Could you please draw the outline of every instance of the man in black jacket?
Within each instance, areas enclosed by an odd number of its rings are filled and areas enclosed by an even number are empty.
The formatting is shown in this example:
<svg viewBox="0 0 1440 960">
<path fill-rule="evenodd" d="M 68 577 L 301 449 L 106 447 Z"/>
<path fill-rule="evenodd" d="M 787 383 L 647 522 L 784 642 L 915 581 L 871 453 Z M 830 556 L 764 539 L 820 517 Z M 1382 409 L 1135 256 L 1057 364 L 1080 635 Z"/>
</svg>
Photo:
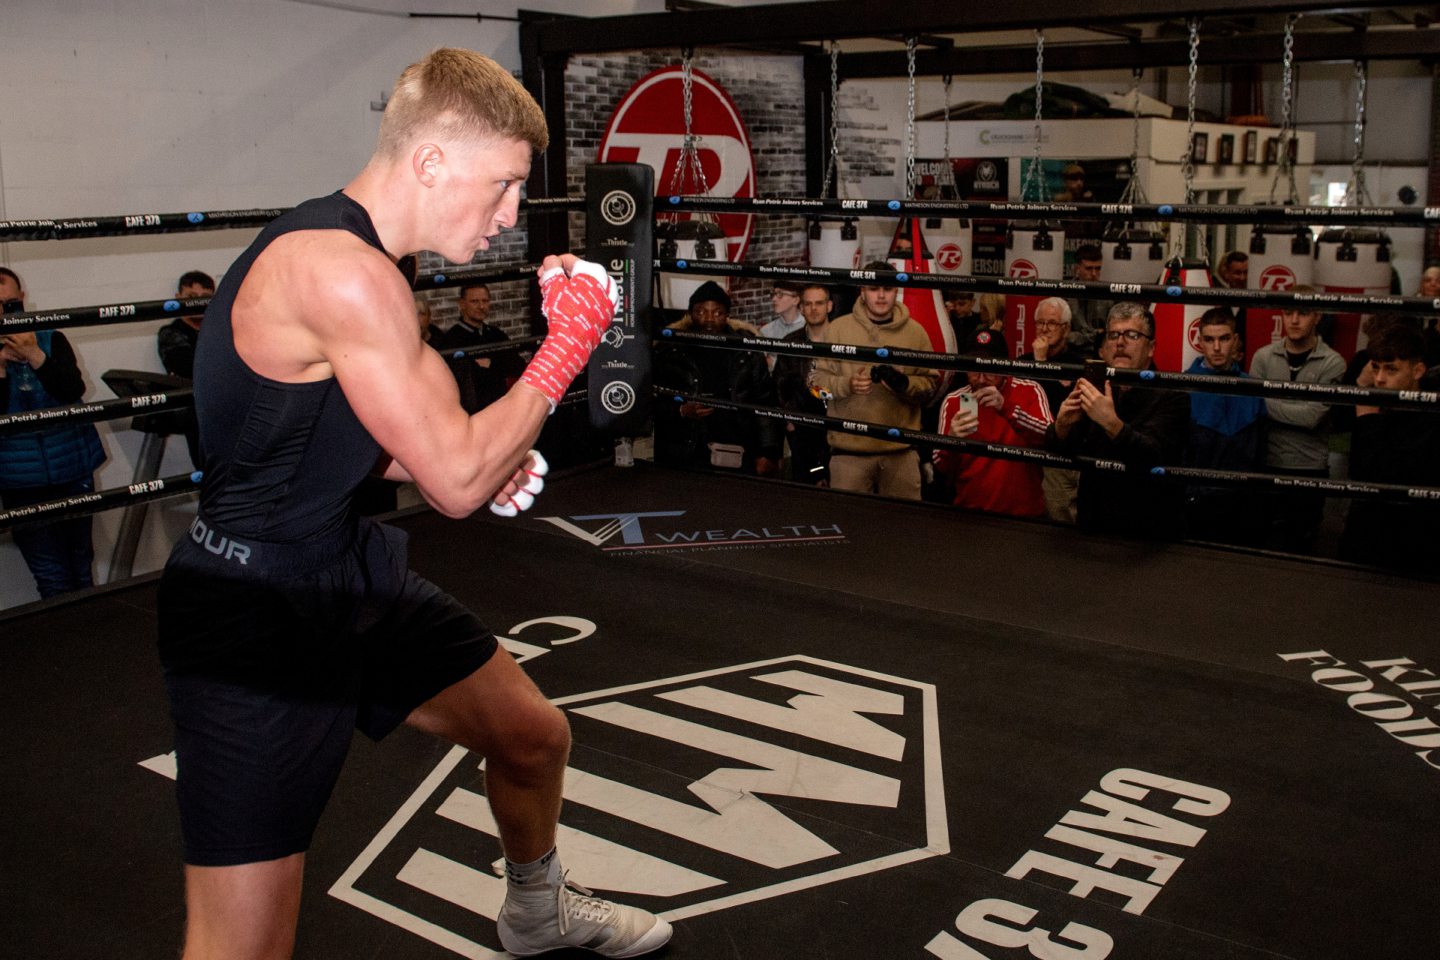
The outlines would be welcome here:
<svg viewBox="0 0 1440 960">
<path fill-rule="evenodd" d="M 693 400 L 678 403 L 662 398 L 656 406 L 656 460 L 682 466 L 736 469 L 766 477 L 777 475 L 783 437 L 779 421 L 747 412 L 726 410 Z M 771 407 L 777 406 L 776 389 L 762 353 L 662 343 L 655 356 L 655 384 L 667 390 Z M 701 285 L 690 298 L 688 314 L 670 328 L 717 335 L 760 337 L 756 327 L 729 318 L 730 296 L 712 280 Z"/>
<path fill-rule="evenodd" d="M 779 355 L 774 362 L 773 375 L 781 409 L 800 414 L 821 417 L 826 416 L 826 403 L 812 386 L 813 359 L 805 356 Z M 785 430 L 790 450 L 790 478 L 796 481 L 818 485 L 828 485 L 829 448 L 825 428 L 785 423 Z M 788 342 L 824 342 L 829 327 L 832 299 L 826 287 L 808 284 L 801 289 L 800 311 L 805 326 L 782 338 Z"/>
<path fill-rule="evenodd" d="M 459 319 L 454 325 L 431 339 L 431 346 L 445 356 L 460 389 L 461 405 L 471 415 L 503 396 L 524 370 L 524 363 L 516 352 L 504 351 L 473 357 L 453 357 L 451 352 L 480 345 L 505 342 L 510 339 L 500 328 L 488 323 L 492 300 L 488 285 L 478 282 L 470 282 L 461 286 L 457 302 L 460 312 Z"/>
<path fill-rule="evenodd" d="M 1440 414 L 1358 405 L 1352 435 L 1350 466 L 1353 480 L 1435 487 L 1440 485 Z M 1396 568 L 1431 576 L 1440 573 L 1440 504 L 1420 499 L 1396 500 L 1355 499 L 1351 504 L 1341 543 L 1341 557 L 1349 561 Z M 1407 325 L 1394 325 L 1369 342 L 1369 371 L 1377 389 L 1417 390 L 1428 369 L 1424 361 L 1425 339 L 1420 332 Z"/>
<path fill-rule="evenodd" d="M 1145 476 L 1153 466 L 1181 464 L 1189 418 L 1189 398 L 1182 392 L 1112 385 L 1108 380 L 1099 386 L 1082 377 L 1060 407 L 1047 435 L 1047 447 L 1058 452 L 1124 464 L 1123 472 L 1086 464 L 1081 471 L 1078 499 L 1078 525 L 1088 530 L 1144 537 L 1174 537 L 1180 534 L 1183 499 L 1183 488 Z M 1110 309 L 1099 357 L 1111 368 L 1148 370 L 1154 346 L 1154 316 L 1139 303 L 1121 302 Z"/>
</svg>

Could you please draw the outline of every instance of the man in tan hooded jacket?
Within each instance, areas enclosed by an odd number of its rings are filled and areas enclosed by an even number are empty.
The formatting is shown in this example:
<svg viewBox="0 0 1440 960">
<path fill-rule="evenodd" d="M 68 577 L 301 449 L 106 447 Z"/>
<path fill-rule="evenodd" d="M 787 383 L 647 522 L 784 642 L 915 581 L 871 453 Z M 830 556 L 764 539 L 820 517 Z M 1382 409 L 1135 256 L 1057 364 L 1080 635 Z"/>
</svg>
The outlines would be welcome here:
<svg viewBox="0 0 1440 960">
<path fill-rule="evenodd" d="M 827 358 L 817 360 L 814 373 L 816 387 L 829 396 L 828 412 L 831 417 L 914 430 L 919 429 L 921 407 L 932 395 L 940 379 L 936 370 L 868 361 L 850 362 Z M 832 452 L 830 467 L 832 488 L 917 500 L 922 496 L 918 452 L 906 442 L 883 439 L 879 436 L 830 431 L 828 437 Z M 853 312 L 833 320 L 827 338 L 832 343 L 932 351 L 929 336 L 898 298 L 898 287 L 875 284 L 862 287 Z M 889 263 L 866 264 L 865 269 L 891 270 Z"/>
</svg>

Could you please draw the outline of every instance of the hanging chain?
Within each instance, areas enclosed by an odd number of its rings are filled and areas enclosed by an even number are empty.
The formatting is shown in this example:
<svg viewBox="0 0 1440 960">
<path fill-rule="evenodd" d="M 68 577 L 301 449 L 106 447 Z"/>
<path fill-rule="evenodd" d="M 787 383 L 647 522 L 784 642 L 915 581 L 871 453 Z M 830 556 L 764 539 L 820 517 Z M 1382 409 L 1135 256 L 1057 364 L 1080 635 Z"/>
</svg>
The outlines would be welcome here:
<svg viewBox="0 0 1440 960">
<path fill-rule="evenodd" d="M 1370 201 L 1365 183 L 1364 160 L 1365 116 L 1368 68 L 1365 61 L 1357 61 L 1354 67 L 1357 89 L 1354 135 L 1354 158 L 1352 162 L 1352 174 L 1346 189 L 1345 206 L 1355 206 L 1368 205 Z"/>
<path fill-rule="evenodd" d="M 708 195 L 710 191 L 696 147 L 699 138 L 693 134 L 693 47 L 682 50 L 682 78 L 684 125 L 685 130 L 683 144 L 671 181 L 670 192 L 676 194 L 683 193 L 687 172 L 693 175 L 693 181 L 699 184 L 701 195 Z"/>
<path fill-rule="evenodd" d="M 1195 172 L 1194 158 L 1195 146 L 1195 124 L 1197 89 L 1200 18 L 1192 18 L 1189 22 L 1188 110 L 1187 147 L 1181 170 L 1185 181 L 1185 201 L 1187 205 L 1193 204 L 1195 196 L 1194 184 Z M 1192 225 L 1188 228 L 1195 231 L 1200 257 L 1208 262 L 1209 256 L 1207 235 L 1204 228 Z"/>
<path fill-rule="evenodd" d="M 913 37 L 906 37 L 907 70 L 908 86 L 906 139 L 906 182 L 904 200 L 912 200 L 915 195 L 915 160 L 916 144 L 915 140 L 916 86 L 915 76 L 917 39 Z"/>
<path fill-rule="evenodd" d="M 1140 106 L 1140 81 L 1142 70 L 1136 67 L 1132 72 L 1132 83 L 1131 94 L 1133 106 L 1132 149 L 1130 156 L 1130 165 L 1132 181 L 1139 177 L 1138 160 L 1140 146 L 1141 113 Z"/>
<path fill-rule="evenodd" d="M 1140 101 L 1140 81 L 1143 70 L 1137 67 L 1132 70 L 1132 86 L 1130 94 L 1133 106 L 1132 151 L 1129 158 L 1130 177 L 1119 199 L 1121 204 L 1144 204 L 1148 202 L 1141 181 L 1138 164 L 1140 149 L 1141 116 Z"/>
<path fill-rule="evenodd" d="M 1291 143 L 1295 135 L 1292 112 L 1295 86 L 1294 55 L 1294 28 L 1301 15 L 1292 13 L 1286 20 L 1284 43 L 1282 89 L 1282 118 L 1280 138 L 1282 150 L 1270 193 L 1270 202 L 1274 204 L 1276 188 L 1282 176 L 1288 177 L 1289 193 L 1289 203 L 1298 205 L 1300 201 L 1295 176 L 1294 161 L 1291 155 Z"/>
<path fill-rule="evenodd" d="M 830 141 L 830 152 L 820 197 L 828 197 L 832 181 L 838 174 L 839 155 L 838 148 L 838 67 L 839 49 L 838 42 L 832 41 L 830 48 L 830 97 L 829 101 L 830 121 L 829 137 Z"/>
<path fill-rule="evenodd" d="M 1036 28 L 1036 71 L 1034 133 L 1034 149 L 1031 163 L 1024 180 L 1021 191 L 1021 201 L 1031 199 L 1032 193 L 1034 202 L 1044 202 L 1044 178 L 1041 159 L 1042 147 L 1043 88 L 1044 76 L 1044 31 Z"/>
<path fill-rule="evenodd" d="M 1190 19 L 1189 24 L 1189 45 L 1187 127 L 1186 149 L 1182 162 L 1182 174 L 1186 187 L 1185 200 L 1187 205 L 1194 203 L 1194 183 L 1195 171 L 1194 162 L 1196 101 L 1197 83 L 1199 19 Z"/>
<path fill-rule="evenodd" d="M 943 155 L 948 167 L 951 157 L 950 145 L 951 123 L 951 92 L 953 76 L 946 73 L 943 77 L 944 103 L 944 134 Z"/>
</svg>

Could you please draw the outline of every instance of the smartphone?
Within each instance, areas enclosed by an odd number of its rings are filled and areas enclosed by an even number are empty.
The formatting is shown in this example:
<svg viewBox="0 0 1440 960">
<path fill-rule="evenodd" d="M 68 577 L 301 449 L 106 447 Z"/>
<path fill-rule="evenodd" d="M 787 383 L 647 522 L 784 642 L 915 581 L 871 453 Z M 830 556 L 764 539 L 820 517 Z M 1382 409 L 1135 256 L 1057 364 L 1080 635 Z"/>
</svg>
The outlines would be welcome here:
<svg viewBox="0 0 1440 960">
<path fill-rule="evenodd" d="M 960 430 L 954 426 L 955 421 L 967 416 L 974 419 L 978 414 L 978 402 L 976 397 L 973 393 L 963 392 L 956 395 L 958 403 L 956 413 L 952 415 L 950 424 L 943 428 L 944 432 L 963 437 L 972 435 L 978 428 L 978 420 L 972 420 L 968 430 Z"/>
<path fill-rule="evenodd" d="M 1106 378 L 1107 363 L 1100 359 L 1087 359 L 1084 363 L 1082 378 L 1090 382 L 1098 389 L 1103 391 Z"/>
</svg>

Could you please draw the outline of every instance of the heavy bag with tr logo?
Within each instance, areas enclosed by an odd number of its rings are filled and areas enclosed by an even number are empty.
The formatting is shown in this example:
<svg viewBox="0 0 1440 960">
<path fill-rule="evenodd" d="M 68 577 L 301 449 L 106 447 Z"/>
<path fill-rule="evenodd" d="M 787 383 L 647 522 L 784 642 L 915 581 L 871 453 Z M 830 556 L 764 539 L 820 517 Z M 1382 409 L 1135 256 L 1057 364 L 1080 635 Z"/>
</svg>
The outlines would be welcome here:
<svg viewBox="0 0 1440 960">
<path fill-rule="evenodd" d="M 600 432 L 615 436 L 634 436 L 648 432 L 652 397 L 651 330 L 654 244 L 654 171 L 649 165 L 625 163 L 587 164 L 586 187 L 586 257 L 604 266 L 621 293 L 614 321 L 591 356 L 587 373 L 589 410 L 592 425 Z"/>
</svg>

